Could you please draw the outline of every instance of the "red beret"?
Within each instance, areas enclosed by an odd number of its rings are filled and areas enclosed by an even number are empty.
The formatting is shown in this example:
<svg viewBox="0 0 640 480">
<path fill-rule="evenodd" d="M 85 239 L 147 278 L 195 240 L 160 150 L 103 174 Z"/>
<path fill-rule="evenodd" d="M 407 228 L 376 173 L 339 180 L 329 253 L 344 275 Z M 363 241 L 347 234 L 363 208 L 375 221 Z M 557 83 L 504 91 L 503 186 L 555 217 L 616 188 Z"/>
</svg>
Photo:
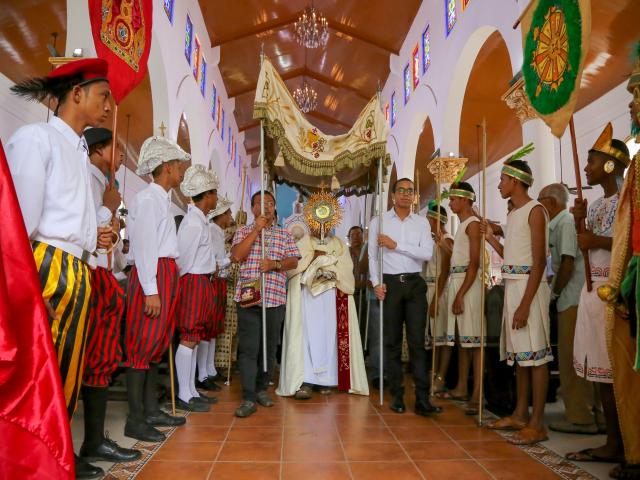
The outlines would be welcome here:
<svg viewBox="0 0 640 480">
<path fill-rule="evenodd" d="M 47 77 L 51 79 L 61 79 L 67 77 L 82 76 L 83 80 L 81 83 L 85 84 L 94 81 L 108 81 L 107 77 L 108 71 L 108 64 L 104 59 L 98 58 L 85 58 L 67 63 L 51 71 Z"/>
</svg>

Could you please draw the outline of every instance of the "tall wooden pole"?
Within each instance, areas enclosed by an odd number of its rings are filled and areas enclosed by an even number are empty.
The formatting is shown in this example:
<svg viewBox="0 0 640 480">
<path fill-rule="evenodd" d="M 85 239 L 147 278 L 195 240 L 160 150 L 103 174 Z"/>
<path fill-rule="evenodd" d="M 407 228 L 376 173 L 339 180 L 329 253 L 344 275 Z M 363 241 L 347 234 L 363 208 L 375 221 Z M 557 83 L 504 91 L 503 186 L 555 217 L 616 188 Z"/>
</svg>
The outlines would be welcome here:
<svg viewBox="0 0 640 480">
<path fill-rule="evenodd" d="M 573 115 L 569 122 L 571 141 L 572 145 L 573 159 L 576 182 L 577 198 L 581 203 L 583 200 L 583 195 L 579 160 L 576 140 L 576 136 Z M 586 280 L 587 291 L 591 292 L 592 290 L 591 270 L 588 249 L 582 250 L 585 269 L 585 282 Z M 583 220 L 576 224 L 576 226 L 578 233 L 584 233 L 586 228 L 585 221 Z"/>
<path fill-rule="evenodd" d="M 483 386 L 484 380 L 485 333 L 485 305 L 486 301 L 485 288 L 486 267 L 485 256 L 485 248 L 486 238 L 482 234 L 481 241 L 480 257 L 481 261 L 481 283 L 480 342 L 480 367 L 478 416 L 478 425 L 482 427 L 483 411 L 484 404 L 483 400 L 484 390 Z M 487 140 L 486 119 L 483 118 L 482 127 L 482 165 L 481 208 L 483 221 L 486 217 L 486 175 L 487 153 Z"/>
<path fill-rule="evenodd" d="M 384 300 L 379 300 L 379 335 L 380 353 L 379 357 L 380 391 L 380 406 L 384 406 L 384 354 L 383 331 L 384 309 Z M 383 181 L 383 164 L 384 158 L 380 156 L 378 168 L 378 228 L 379 234 L 383 234 Z M 379 277 L 378 281 L 379 285 L 383 285 L 383 247 L 379 245 L 378 258 Z M 373 240 L 377 242 L 377 238 Z"/>
<path fill-rule="evenodd" d="M 439 295 L 440 256 L 440 252 L 438 244 L 441 229 L 440 214 L 441 193 L 440 191 L 441 169 L 442 163 L 438 161 L 438 173 L 435 177 L 436 187 L 436 209 L 438 214 L 436 221 L 436 237 L 434 257 L 435 259 L 435 282 L 434 295 L 431 301 L 435 303 L 434 309 L 433 326 L 431 334 L 432 342 L 432 364 L 431 387 L 431 396 L 435 396 L 436 364 L 436 334 L 438 325 Z"/>
</svg>

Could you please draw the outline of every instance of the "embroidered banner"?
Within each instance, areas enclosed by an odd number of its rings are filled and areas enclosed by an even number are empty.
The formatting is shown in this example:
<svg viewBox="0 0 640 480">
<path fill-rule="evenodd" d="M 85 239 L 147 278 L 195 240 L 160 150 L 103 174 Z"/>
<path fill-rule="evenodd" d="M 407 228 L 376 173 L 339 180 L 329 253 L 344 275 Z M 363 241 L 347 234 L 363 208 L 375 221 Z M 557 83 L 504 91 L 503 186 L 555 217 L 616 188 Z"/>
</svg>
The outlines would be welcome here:
<svg viewBox="0 0 640 480">
<path fill-rule="evenodd" d="M 350 349 L 349 326 L 349 319 L 348 304 L 349 296 L 336 288 L 336 307 L 337 329 L 338 363 L 338 390 L 347 392 L 351 389 L 350 378 Z"/>
<path fill-rule="evenodd" d="M 151 43 L 152 19 L 152 0 L 89 0 L 89 13 L 94 43 L 98 57 L 105 59 L 109 64 L 109 72 L 108 76 L 112 93 L 116 104 L 120 103 L 145 77 L 147 70 L 147 64 Z"/>
</svg>

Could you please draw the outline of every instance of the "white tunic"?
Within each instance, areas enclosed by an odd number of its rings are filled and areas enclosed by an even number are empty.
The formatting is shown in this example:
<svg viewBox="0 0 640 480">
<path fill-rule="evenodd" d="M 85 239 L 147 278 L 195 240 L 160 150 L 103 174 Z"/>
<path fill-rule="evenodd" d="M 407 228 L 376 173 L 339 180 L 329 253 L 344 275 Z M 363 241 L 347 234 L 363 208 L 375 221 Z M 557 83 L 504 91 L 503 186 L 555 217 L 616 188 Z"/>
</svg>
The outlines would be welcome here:
<svg viewBox="0 0 640 480">
<path fill-rule="evenodd" d="M 215 252 L 212 232 L 207 219 L 201 209 L 190 203 L 188 210 L 181 223 L 177 235 L 179 256 L 177 260 L 180 276 L 188 274 L 211 274 L 216 270 Z"/>
<path fill-rule="evenodd" d="M 148 187 L 138 193 L 130 204 L 128 224 L 130 244 L 130 257 L 136 265 L 141 286 L 145 295 L 154 295 L 158 293 L 157 281 L 157 264 L 159 258 L 178 258 L 178 248 L 175 222 L 171 212 L 171 193 L 156 183 L 151 183 Z"/>
<path fill-rule="evenodd" d="M 437 320 L 434 326 L 434 318 L 430 316 L 430 326 L 431 336 L 435 336 L 435 342 L 436 346 L 447 345 L 447 330 L 449 313 L 448 306 L 448 292 L 449 284 L 447 280 L 444 287 L 444 291 L 439 292 L 439 296 Z M 427 285 L 427 296 L 429 307 L 434 301 L 437 278 L 443 271 L 443 258 L 442 247 L 437 246 L 435 250 L 434 255 L 426 264 L 425 275 L 425 281 Z M 453 240 L 453 236 L 448 233 L 443 235 L 444 239 Z M 427 337 L 425 345 L 430 346 L 431 342 Z M 439 262 L 438 268 L 436 269 L 437 262 Z"/>
<path fill-rule="evenodd" d="M 104 174 L 94 165 L 90 163 L 89 167 L 91 178 L 91 187 L 94 203 L 96 210 L 97 222 L 98 226 L 109 226 L 112 217 L 112 213 L 107 207 L 103 205 L 103 197 L 107 184 L 107 180 Z M 111 251 L 112 259 L 112 268 L 114 272 L 121 271 L 126 261 L 122 252 L 122 244 L 121 242 Z M 106 269 L 109 268 L 108 255 L 103 253 L 97 253 L 96 257 L 91 256 L 90 263 L 92 268 L 96 266 Z"/>
<path fill-rule="evenodd" d="M 574 354 L 573 363 L 576 374 L 590 381 L 602 383 L 613 383 L 613 373 L 606 346 L 605 325 L 607 305 L 601 301 L 597 294 L 598 287 L 606 284 L 608 280 L 611 256 L 611 251 L 602 249 L 591 249 L 588 254 L 591 267 L 592 291 L 588 293 L 586 283 L 582 289 L 578 308 L 574 344 Z M 600 197 L 588 207 L 587 228 L 598 236 L 612 237 L 614 220 L 617 209 L 619 196 L 616 194 L 608 198 Z"/>
<path fill-rule="evenodd" d="M 6 155 L 27 230 L 30 239 L 51 245 L 81 259 L 84 251 L 91 253 L 95 251 L 97 239 L 97 222 L 90 183 L 88 149 L 84 137 L 79 136 L 71 127 L 55 115 L 48 122 L 26 125 L 14 133 L 5 146 Z"/>
<path fill-rule="evenodd" d="M 536 201 L 532 200 L 525 205 L 508 213 L 505 235 L 504 254 L 504 263 L 502 269 L 502 276 L 505 281 L 505 293 L 501 339 L 501 359 L 512 365 L 515 361 L 521 366 L 538 366 L 553 360 L 550 341 L 549 316 L 550 288 L 543 277 L 531 304 L 529 317 L 526 327 L 517 330 L 512 328 L 513 317 L 521 302 L 525 291 L 533 261 L 533 257 L 529 219 L 532 208 L 542 205 Z M 545 245 L 548 245 L 548 219 L 545 221 Z"/>
<path fill-rule="evenodd" d="M 481 278 L 482 272 L 480 265 L 475 280 L 464 296 L 463 305 L 463 313 L 455 316 L 452 311 L 452 307 L 458 292 L 465 280 L 467 267 L 470 263 L 470 244 L 469 237 L 466 231 L 470 223 L 479 222 L 478 217 L 470 216 L 458 226 L 455 237 L 451 259 L 451 265 L 447 303 L 448 307 L 447 345 L 453 345 L 456 337 L 456 326 L 460 346 L 468 348 L 481 346 L 481 308 L 482 290 L 483 286 Z"/>
</svg>

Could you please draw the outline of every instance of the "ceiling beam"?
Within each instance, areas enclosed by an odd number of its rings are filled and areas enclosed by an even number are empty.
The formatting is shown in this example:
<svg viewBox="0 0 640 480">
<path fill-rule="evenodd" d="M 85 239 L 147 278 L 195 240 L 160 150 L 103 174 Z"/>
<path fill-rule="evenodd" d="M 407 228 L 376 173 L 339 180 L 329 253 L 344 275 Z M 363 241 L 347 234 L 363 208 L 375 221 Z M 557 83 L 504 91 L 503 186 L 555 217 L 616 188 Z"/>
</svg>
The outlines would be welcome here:
<svg viewBox="0 0 640 480">
<path fill-rule="evenodd" d="M 250 93 L 255 91 L 257 87 L 257 81 L 249 86 L 237 91 L 232 91 L 228 93 L 229 98 L 234 98 L 245 94 Z M 293 78 L 303 75 L 305 72 L 305 67 L 301 67 L 293 70 L 288 71 L 281 75 L 280 75 L 283 80 L 287 80 Z"/>
<path fill-rule="evenodd" d="M 262 33 L 267 32 L 270 30 L 279 30 L 288 26 L 297 20 L 298 15 L 293 15 L 288 17 L 276 19 L 272 21 L 259 24 L 250 29 L 236 33 L 228 37 L 219 39 L 215 42 L 211 38 L 212 47 L 216 47 L 228 43 L 248 37 L 258 35 Z M 207 23 L 207 19 L 205 17 L 205 23 Z"/>
<path fill-rule="evenodd" d="M 356 28 L 349 27 L 345 25 L 333 22 L 329 22 L 329 27 L 330 29 L 371 45 L 380 49 L 390 54 L 398 55 L 400 51 L 393 48 L 383 44 L 376 40 L 364 34 Z"/>
</svg>

